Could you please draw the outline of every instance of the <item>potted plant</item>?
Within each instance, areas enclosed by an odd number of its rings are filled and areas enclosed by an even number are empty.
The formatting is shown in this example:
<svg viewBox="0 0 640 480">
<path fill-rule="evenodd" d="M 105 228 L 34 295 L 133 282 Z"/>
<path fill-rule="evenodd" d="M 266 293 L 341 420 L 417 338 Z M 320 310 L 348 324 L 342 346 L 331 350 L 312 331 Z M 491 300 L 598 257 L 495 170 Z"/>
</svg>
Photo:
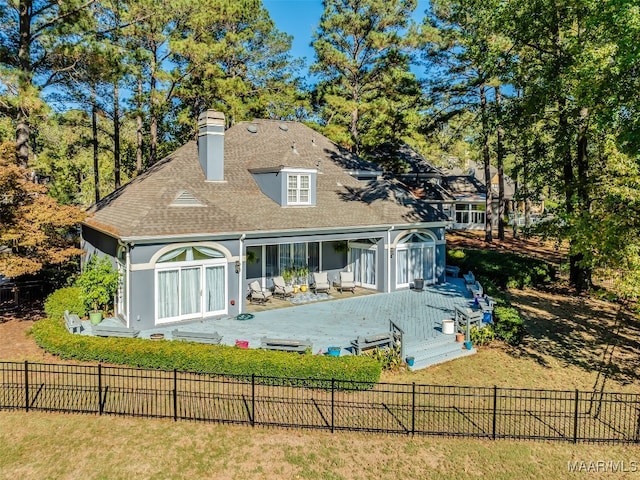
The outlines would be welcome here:
<svg viewBox="0 0 640 480">
<path fill-rule="evenodd" d="M 291 285 L 292 280 L 294 275 L 293 273 L 293 269 L 288 267 L 285 267 L 281 269 L 280 273 L 283 278 L 283 279 L 287 285 Z"/>
<path fill-rule="evenodd" d="M 305 265 L 298 268 L 296 272 L 298 280 L 300 284 L 300 289 L 303 293 L 307 290 L 308 286 L 308 280 L 309 270 L 308 266 Z"/>
<path fill-rule="evenodd" d="M 113 306 L 113 300 L 117 290 L 119 282 L 119 273 L 115 271 L 111 262 L 107 257 L 99 257 L 95 255 L 90 258 L 76 282 L 76 286 L 80 288 L 80 296 L 86 307 L 91 310 L 89 316 L 92 324 L 98 324 L 102 319 L 104 310 Z"/>
</svg>

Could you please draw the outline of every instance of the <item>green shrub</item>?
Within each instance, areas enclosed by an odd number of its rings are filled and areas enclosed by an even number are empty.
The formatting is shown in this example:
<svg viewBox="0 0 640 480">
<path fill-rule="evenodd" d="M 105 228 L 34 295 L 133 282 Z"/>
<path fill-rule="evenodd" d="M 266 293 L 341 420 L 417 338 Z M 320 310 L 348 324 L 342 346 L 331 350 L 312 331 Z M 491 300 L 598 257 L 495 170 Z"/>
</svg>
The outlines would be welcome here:
<svg viewBox="0 0 640 480">
<path fill-rule="evenodd" d="M 67 310 L 72 313 L 75 313 L 82 317 L 86 315 L 85 305 L 80 296 L 80 289 L 77 287 L 63 287 L 50 294 L 45 301 L 44 306 L 45 313 L 49 318 L 58 320 L 63 318 L 64 311 Z"/>
<path fill-rule="evenodd" d="M 491 325 L 487 325 L 482 328 L 476 326 L 472 326 L 470 332 L 470 337 L 473 344 L 479 346 L 485 346 L 489 344 L 494 341 L 495 337 L 495 333 L 493 328 Z"/>
<path fill-rule="evenodd" d="M 389 371 L 398 371 L 403 364 L 403 360 L 401 357 L 401 348 L 399 344 L 393 348 L 383 348 L 379 347 L 363 353 L 367 356 L 369 356 L 375 360 L 380 364 L 382 370 Z"/>
<path fill-rule="evenodd" d="M 505 288 L 520 288 L 524 286 L 535 286 L 548 281 L 556 274 L 552 266 L 542 261 L 504 252 L 490 252 L 492 255 L 485 255 L 486 251 L 468 250 L 454 250 L 448 253 L 448 263 L 460 266 L 463 271 L 472 270 L 478 280 L 482 285 L 485 293 L 493 298 L 495 302 L 494 315 L 494 326 L 490 329 L 486 327 L 477 332 L 478 337 L 474 339 L 473 328 L 470 333 L 474 344 L 483 345 L 483 341 L 489 342 L 497 338 L 513 346 L 518 345 L 522 340 L 525 334 L 524 322 L 517 309 L 511 306 L 503 290 Z M 493 334 L 493 339 L 484 338 Z"/>
<path fill-rule="evenodd" d="M 119 281 L 120 275 L 114 268 L 109 258 L 93 255 L 86 264 L 82 272 L 78 277 L 75 284 L 80 288 L 80 295 L 84 302 L 86 309 L 96 311 L 100 308 L 103 310 L 107 310 L 112 307 L 114 297 L 116 293 Z"/>
<path fill-rule="evenodd" d="M 455 249 L 447 251 L 447 264 L 459 266 L 463 272 L 471 270 L 477 277 L 482 276 L 490 278 L 498 288 L 512 288 L 535 287 L 551 283 L 555 279 L 556 271 L 554 266 L 542 260 L 507 252 L 499 252 L 491 250 L 478 250 Z"/>
<path fill-rule="evenodd" d="M 367 389 L 378 383 L 382 366 L 372 358 L 365 356 L 353 356 L 335 357 L 252 349 L 240 349 L 236 347 L 171 341 L 153 341 L 145 339 L 106 338 L 69 334 L 61 320 L 45 319 L 35 323 L 32 329 L 33 338 L 41 348 L 64 359 L 105 363 L 152 369 L 173 370 L 238 377 L 251 376 L 306 379 L 304 385 L 326 388 L 330 383 L 327 379 L 359 382 L 355 388 Z"/>
<path fill-rule="evenodd" d="M 518 310 L 512 307 L 496 306 L 494 312 L 495 331 L 496 337 L 511 345 L 518 345 L 522 340 L 525 334 L 524 322 L 519 313 Z"/>
</svg>

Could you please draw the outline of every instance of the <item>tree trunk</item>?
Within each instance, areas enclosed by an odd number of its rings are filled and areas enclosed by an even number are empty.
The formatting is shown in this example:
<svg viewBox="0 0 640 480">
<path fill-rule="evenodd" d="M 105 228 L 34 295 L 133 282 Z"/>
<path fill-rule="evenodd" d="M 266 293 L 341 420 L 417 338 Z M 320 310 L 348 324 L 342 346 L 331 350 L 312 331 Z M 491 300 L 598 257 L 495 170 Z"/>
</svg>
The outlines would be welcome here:
<svg viewBox="0 0 640 480">
<path fill-rule="evenodd" d="M 157 96 L 156 87 L 157 82 L 156 73 L 156 67 L 157 63 L 156 61 L 157 51 L 155 48 L 153 52 L 154 58 L 151 68 L 150 87 L 149 97 L 150 127 L 149 154 L 149 167 L 155 164 L 157 160 L 157 140 L 158 118 L 158 114 L 156 106 L 156 94 Z"/>
<path fill-rule="evenodd" d="M 496 148 L 497 162 L 498 188 L 498 237 L 501 241 L 505 239 L 505 228 L 504 224 L 505 210 L 504 187 L 504 158 L 503 139 L 504 133 L 502 125 L 501 100 L 501 93 L 499 87 L 495 87 L 497 114 L 497 144 Z"/>
<path fill-rule="evenodd" d="M 113 125 L 114 131 L 114 176 L 115 190 L 121 187 L 121 159 L 120 136 L 120 124 L 119 101 L 119 90 L 117 78 L 114 83 Z"/>
<path fill-rule="evenodd" d="M 580 112 L 578 136 L 577 141 L 576 163 L 577 173 L 577 187 L 576 185 L 577 200 L 581 215 L 587 215 L 590 210 L 590 204 L 588 184 L 588 154 L 587 150 L 588 144 L 588 109 L 583 108 Z M 592 272 L 590 267 L 581 264 L 584 258 L 583 252 L 573 255 L 570 259 L 570 282 L 579 291 L 587 290 L 592 287 Z"/>
<path fill-rule="evenodd" d="M 150 118 L 150 130 L 149 153 L 149 167 L 155 164 L 157 160 L 157 116 L 153 113 Z"/>
<path fill-rule="evenodd" d="M 359 113 L 356 108 L 351 114 L 351 120 L 350 131 L 353 142 L 352 151 L 354 154 L 359 155 L 360 151 L 359 144 L 359 136 L 358 125 Z"/>
<path fill-rule="evenodd" d="M 97 108 L 96 101 L 97 103 L 95 88 L 92 91 L 92 133 L 93 155 L 94 178 L 95 200 L 96 204 L 100 200 L 99 177 L 98 141 L 97 116 Z"/>
<path fill-rule="evenodd" d="M 492 194 L 490 170 L 489 134 L 488 128 L 489 130 L 487 115 L 487 105 L 486 94 L 484 85 L 480 85 L 479 89 L 480 93 L 482 126 L 483 134 L 483 154 L 484 172 L 486 192 L 485 209 L 485 242 L 492 242 Z"/>
<path fill-rule="evenodd" d="M 16 128 L 16 160 L 19 167 L 28 168 L 29 158 L 29 149 L 30 129 L 27 116 L 22 112 L 20 112 Z"/>
<path fill-rule="evenodd" d="M 141 174 L 143 167 L 143 131 L 142 108 L 143 83 L 141 76 L 138 79 L 138 94 L 137 103 L 136 126 L 136 174 Z"/>
<path fill-rule="evenodd" d="M 30 88 L 32 81 L 33 66 L 31 63 L 31 45 L 33 40 L 31 31 L 33 3 L 32 0 L 20 0 L 19 5 L 19 36 L 18 59 L 20 71 L 18 74 L 18 93 L 19 103 L 16 127 L 16 160 L 18 165 L 24 168 L 28 168 L 29 158 L 29 152 L 30 136 L 31 132 L 29 118 L 28 95 L 31 95 Z"/>
</svg>

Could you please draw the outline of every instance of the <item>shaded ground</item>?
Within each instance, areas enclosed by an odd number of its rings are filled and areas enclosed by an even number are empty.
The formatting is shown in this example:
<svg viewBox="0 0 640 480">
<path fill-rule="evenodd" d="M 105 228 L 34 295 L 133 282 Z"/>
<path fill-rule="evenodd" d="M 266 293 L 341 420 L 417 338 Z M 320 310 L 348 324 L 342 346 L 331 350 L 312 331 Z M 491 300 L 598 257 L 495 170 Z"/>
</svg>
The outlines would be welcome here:
<svg viewBox="0 0 640 480">
<path fill-rule="evenodd" d="M 45 352 L 36 345 L 32 338 L 28 333 L 34 322 L 43 317 L 44 313 L 41 303 L 26 304 L 15 310 L 0 313 L 0 361 L 21 361 L 28 360 L 32 361 L 49 362 L 59 361 L 56 357 Z"/>
<path fill-rule="evenodd" d="M 528 334 L 520 347 L 510 352 L 511 355 L 527 358 L 544 368 L 550 367 L 552 363 L 558 362 L 562 367 L 573 366 L 595 375 L 592 386 L 593 390 L 615 389 L 619 386 L 632 386 L 638 389 L 637 380 L 640 373 L 640 323 L 637 317 L 617 304 L 576 295 L 569 291 L 556 288 L 546 291 L 528 289 L 511 291 L 512 301 L 520 310 L 525 320 Z"/>
<path fill-rule="evenodd" d="M 454 248 L 491 249 L 498 251 L 504 251 L 541 258 L 556 265 L 560 264 L 566 252 L 566 248 L 552 241 L 543 241 L 538 238 L 523 238 L 525 237 L 514 238 L 511 232 L 505 232 L 505 240 L 498 240 L 494 231 L 494 237 L 492 242 L 486 242 L 484 239 L 484 232 L 474 231 L 461 231 L 459 232 L 447 232 L 447 248 Z"/>
</svg>

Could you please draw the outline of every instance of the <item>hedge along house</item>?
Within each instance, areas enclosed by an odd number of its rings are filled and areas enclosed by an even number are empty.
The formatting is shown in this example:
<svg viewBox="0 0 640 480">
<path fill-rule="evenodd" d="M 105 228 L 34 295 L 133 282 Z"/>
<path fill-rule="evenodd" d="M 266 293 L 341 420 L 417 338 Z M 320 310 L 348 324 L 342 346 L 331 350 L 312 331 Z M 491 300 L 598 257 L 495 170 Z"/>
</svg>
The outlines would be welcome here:
<svg viewBox="0 0 640 480">
<path fill-rule="evenodd" d="M 200 115 L 198 139 L 183 146 L 89 209 L 89 216 L 82 226 L 83 248 L 90 254 L 109 255 L 123 275 L 116 301 L 116 312 L 130 327 L 151 328 L 158 325 L 241 313 L 247 303 L 248 284 L 257 279 L 264 288 L 272 288 L 272 278 L 291 266 L 326 272 L 333 281 L 340 271 L 353 270 L 357 284 L 383 293 L 408 288 L 415 278 L 423 278 L 427 284 L 445 281 L 445 217 L 430 205 L 420 201 L 394 179 L 382 177 L 372 164 L 364 162 L 301 123 L 266 120 L 239 123 L 225 131 L 224 114 L 208 111 Z"/>
</svg>

